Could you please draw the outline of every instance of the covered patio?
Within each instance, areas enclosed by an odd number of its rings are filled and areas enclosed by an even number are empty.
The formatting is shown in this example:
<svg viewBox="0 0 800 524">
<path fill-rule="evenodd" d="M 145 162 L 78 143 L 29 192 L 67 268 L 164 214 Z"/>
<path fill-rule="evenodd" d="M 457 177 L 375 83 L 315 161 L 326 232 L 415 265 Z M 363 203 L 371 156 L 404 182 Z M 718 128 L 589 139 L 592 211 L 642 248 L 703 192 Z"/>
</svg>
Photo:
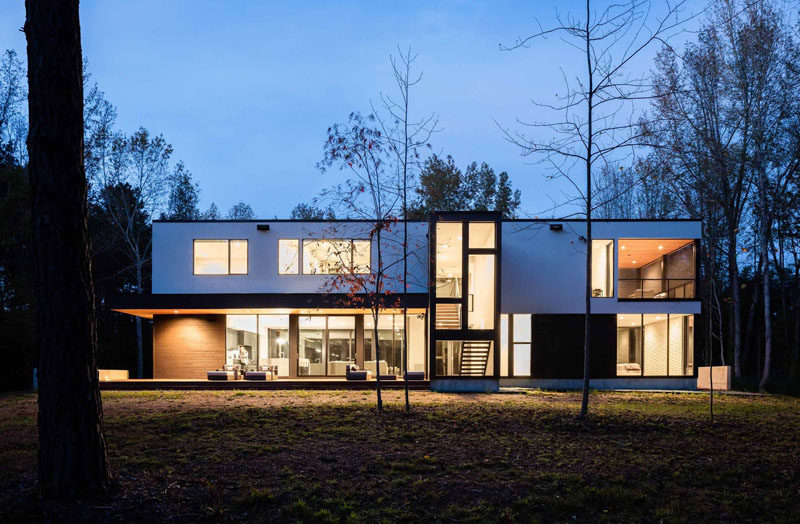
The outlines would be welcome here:
<svg viewBox="0 0 800 524">
<path fill-rule="evenodd" d="M 376 380 L 348 380 L 344 378 L 314 378 L 292 379 L 281 378 L 276 380 L 257 381 L 241 380 L 171 379 L 136 379 L 100 380 L 100 390 L 109 391 L 185 390 L 372 390 L 376 389 Z M 404 389 L 404 381 L 399 377 L 394 380 L 381 380 L 381 389 Z M 430 384 L 428 380 L 408 380 L 408 386 L 410 390 L 430 390 Z"/>
</svg>

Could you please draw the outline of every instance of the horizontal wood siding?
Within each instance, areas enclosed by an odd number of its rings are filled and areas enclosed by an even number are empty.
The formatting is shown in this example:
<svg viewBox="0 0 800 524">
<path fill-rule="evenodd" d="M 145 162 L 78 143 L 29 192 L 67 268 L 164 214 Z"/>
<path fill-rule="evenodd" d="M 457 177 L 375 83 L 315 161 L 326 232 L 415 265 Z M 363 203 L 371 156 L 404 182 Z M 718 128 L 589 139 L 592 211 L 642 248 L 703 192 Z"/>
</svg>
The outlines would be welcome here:
<svg viewBox="0 0 800 524">
<path fill-rule="evenodd" d="M 216 369 L 225 364 L 225 315 L 174 316 L 162 315 L 155 315 L 153 321 L 153 375 L 155 379 L 205 379 L 207 371 Z"/>
</svg>

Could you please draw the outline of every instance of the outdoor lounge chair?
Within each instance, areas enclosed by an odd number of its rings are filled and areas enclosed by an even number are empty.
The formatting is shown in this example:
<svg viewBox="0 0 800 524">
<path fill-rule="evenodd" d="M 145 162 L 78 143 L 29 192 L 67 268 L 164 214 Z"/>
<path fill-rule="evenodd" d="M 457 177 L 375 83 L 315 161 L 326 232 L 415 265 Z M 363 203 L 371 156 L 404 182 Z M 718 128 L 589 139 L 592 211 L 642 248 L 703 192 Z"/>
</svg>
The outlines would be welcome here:
<svg viewBox="0 0 800 524">
<path fill-rule="evenodd" d="M 228 371 L 207 371 L 207 379 L 209 380 L 224 381 L 228 380 L 229 376 Z"/>
<path fill-rule="evenodd" d="M 406 372 L 407 380 L 411 381 L 415 381 L 424 380 L 425 375 L 423 371 L 408 371 Z"/>
<path fill-rule="evenodd" d="M 365 370 L 356 370 L 353 366 L 347 365 L 346 368 L 346 380 L 367 380 L 368 376 L 368 372 Z"/>
<path fill-rule="evenodd" d="M 266 381 L 268 372 L 266 371 L 246 371 L 244 377 L 245 380 L 254 381 Z M 271 371 L 269 374 L 271 375 Z"/>
</svg>

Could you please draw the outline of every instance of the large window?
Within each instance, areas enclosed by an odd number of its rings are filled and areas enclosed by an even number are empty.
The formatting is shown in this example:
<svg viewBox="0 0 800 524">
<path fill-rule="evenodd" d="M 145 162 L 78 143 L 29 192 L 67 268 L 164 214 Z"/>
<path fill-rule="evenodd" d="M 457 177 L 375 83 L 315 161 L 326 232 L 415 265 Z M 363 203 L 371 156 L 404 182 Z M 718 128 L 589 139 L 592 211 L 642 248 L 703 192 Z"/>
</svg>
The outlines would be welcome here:
<svg viewBox="0 0 800 524">
<path fill-rule="evenodd" d="M 400 314 L 386 314 L 378 316 L 378 346 L 380 350 L 380 364 L 381 372 L 402 376 L 403 369 L 402 350 L 403 326 L 403 318 Z M 425 351 L 425 326 L 424 315 L 410 314 L 407 318 L 407 326 L 409 337 L 407 352 L 408 356 L 408 371 L 425 371 L 424 355 Z M 377 368 L 373 342 L 374 338 L 374 321 L 372 315 L 364 315 L 364 341 L 365 355 L 364 368 L 374 372 Z"/>
<path fill-rule="evenodd" d="M 665 299 L 669 300 L 690 299 L 695 298 L 695 244 L 693 240 L 677 239 L 619 239 L 618 295 L 620 299 Z"/>
<path fill-rule="evenodd" d="M 691 376 L 694 372 L 694 316 L 685 314 L 626 314 L 617 316 L 617 376 Z"/>
<path fill-rule="evenodd" d="M 436 376 L 469 376 L 476 377 L 493 375 L 493 342 L 488 340 L 436 340 Z"/>
<path fill-rule="evenodd" d="M 462 264 L 462 248 L 463 242 L 461 222 L 438 222 L 436 226 L 436 298 L 458 298 L 462 296 L 463 269 Z"/>
<path fill-rule="evenodd" d="M 278 273 L 282 275 L 299 274 L 299 239 L 279 239 L 278 244 L 278 252 L 279 250 L 278 261 L 279 268 Z"/>
<path fill-rule="evenodd" d="M 613 240 L 592 240 L 592 297 L 614 297 L 613 283 L 614 261 L 614 244 Z"/>
<path fill-rule="evenodd" d="M 308 275 L 319 274 L 338 274 L 343 273 L 368 274 L 370 270 L 370 240 L 303 240 L 303 273 Z"/>
<path fill-rule="evenodd" d="M 194 240 L 193 249 L 193 272 L 197 275 L 232 275 L 248 273 L 248 240 L 218 240 Z"/>
</svg>

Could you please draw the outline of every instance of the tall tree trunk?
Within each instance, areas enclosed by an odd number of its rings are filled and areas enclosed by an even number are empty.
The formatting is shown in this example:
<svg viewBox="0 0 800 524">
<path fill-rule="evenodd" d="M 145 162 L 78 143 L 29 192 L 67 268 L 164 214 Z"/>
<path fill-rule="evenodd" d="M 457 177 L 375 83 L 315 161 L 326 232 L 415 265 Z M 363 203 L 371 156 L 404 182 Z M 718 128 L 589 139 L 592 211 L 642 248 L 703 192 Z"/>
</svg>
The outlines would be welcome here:
<svg viewBox="0 0 800 524">
<path fill-rule="evenodd" d="M 143 346 L 142 319 L 138 315 L 135 319 L 137 343 L 137 378 L 142 379 L 143 377 Z M 136 264 L 137 294 L 143 294 L 143 267 L 142 269 L 143 262 L 139 259 Z"/>
<path fill-rule="evenodd" d="M 800 377 L 800 264 L 795 263 L 794 285 L 795 293 L 794 310 L 793 351 L 793 359 L 791 371 L 794 378 Z"/>
<path fill-rule="evenodd" d="M 755 339 L 754 328 L 755 330 L 755 320 L 760 291 L 759 283 L 760 277 L 760 270 L 759 269 L 754 278 L 754 286 L 752 300 L 749 310 L 746 333 L 743 343 L 742 355 L 743 365 L 747 365 L 750 359 L 752 344 Z M 758 267 L 760 268 L 759 262 Z"/>
<path fill-rule="evenodd" d="M 741 324 L 741 297 L 737 253 L 738 249 L 737 234 L 732 225 L 729 225 L 728 244 L 728 266 L 732 300 L 731 304 L 733 335 L 734 361 L 734 376 L 738 378 L 742 375 L 741 356 L 742 335 Z"/>
<path fill-rule="evenodd" d="M 770 379 L 772 342 L 771 308 L 770 301 L 770 285 L 769 256 L 768 251 L 769 249 L 767 221 L 765 203 L 762 199 L 762 216 L 760 221 L 761 235 L 762 277 L 764 312 L 764 363 L 763 372 L 759 386 L 759 390 L 763 392 Z M 765 182 L 761 183 L 766 186 Z"/>
<path fill-rule="evenodd" d="M 378 270 L 376 277 L 375 291 L 376 295 L 373 299 L 375 302 L 373 306 L 373 317 L 374 321 L 373 332 L 373 344 L 376 363 L 376 390 L 377 408 L 378 412 L 383 412 L 381 385 L 380 351 L 379 347 L 378 328 L 380 305 L 378 296 L 381 290 L 381 278 L 383 269 L 382 264 L 381 230 L 383 226 L 382 220 L 378 225 L 376 236 L 377 240 L 377 248 Z"/>
<path fill-rule="evenodd" d="M 593 74 L 590 33 L 590 0 L 586 1 L 586 53 L 588 77 L 587 119 L 588 129 L 587 137 L 586 174 L 586 257 L 585 308 L 583 382 L 580 418 L 585 418 L 588 412 L 590 373 L 591 313 L 592 237 L 592 181 L 591 172 L 593 137 Z"/>
<path fill-rule="evenodd" d="M 408 296 L 408 231 L 407 227 L 408 215 L 407 201 L 408 163 L 409 137 L 408 139 L 408 101 L 409 97 L 408 74 L 408 66 L 406 66 L 406 72 L 404 86 L 405 91 L 404 102 L 403 122 L 404 126 L 404 138 L 403 179 L 402 184 L 403 226 L 403 339 L 402 344 L 404 379 L 404 388 L 406 412 L 410 413 L 410 406 L 408 382 L 408 329 L 407 324 L 408 310 L 407 306 Z"/>
<path fill-rule="evenodd" d="M 79 11 L 78 0 L 53 2 L 26 0 L 25 32 L 27 40 L 30 126 L 28 140 L 33 259 L 36 282 L 38 349 L 39 407 L 38 420 L 39 434 L 38 469 L 39 489 L 47 495 L 68 497 L 98 495 L 107 492 L 110 482 L 96 360 L 96 330 L 88 232 L 87 187 L 83 161 L 83 98 Z"/>
</svg>

